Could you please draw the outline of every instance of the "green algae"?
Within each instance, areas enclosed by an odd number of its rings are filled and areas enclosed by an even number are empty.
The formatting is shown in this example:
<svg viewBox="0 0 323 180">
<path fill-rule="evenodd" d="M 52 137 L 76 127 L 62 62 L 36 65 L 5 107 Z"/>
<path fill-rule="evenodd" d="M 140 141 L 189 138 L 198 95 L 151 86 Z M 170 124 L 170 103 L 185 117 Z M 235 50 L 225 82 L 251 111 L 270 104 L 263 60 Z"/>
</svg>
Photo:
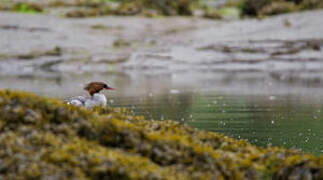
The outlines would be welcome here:
<svg viewBox="0 0 323 180">
<path fill-rule="evenodd" d="M 215 7 L 207 4 L 206 1 L 196 0 L 126 0 L 122 1 L 88 0 L 71 0 L 67 1 L 57 0 L 44 1 L 22 2 L 15 0 L 10 0 L 6 1 L 0 2 L 0 10 L 28 13 L 37 13 L 46 12 L 49 8 L 70 7 L 74 7 L 63 15 L 66 17 L 78 18 L 111 15 L 124 15 L 128 16 L 137 15 L 143 15 L 148 17 L 171 16 L 178 15 L 191 16 L 195 14 L 193 12 L 202 11 L 202 17 L 217 19 L 221 19 L 227 17 L 237 18 L 241 16 L 253 16 L 260 17 L 303 10 L 323 8 L 323 0 L 235 0 L 227 1 L 224 5 Z"/>
<path fill-rule="evenodd" d="M 46 56 L 61 56 L 63 52 L 62 53 L 62 48 L 58 46 L 57 46 L 52 49 L 46 50 L 34 50 L 30 52 L 26 53 L 18 54 L 0 54 L 0 60 L 4 59 L 12 59 L 25 60 L 29 60 L 38 58 Z"/>
<path fill-rule="evenodd" d="M 251 16 L 262 16 L 273 15 L 291 12 L 296 12 L 302 10 L 313 9 L 322 8 L 323 6 L 323 0 L 270 0 L 244 0 L 241 7 L 243 16 L 244 15 Z"/>
<path fill-rule="evenodd" d="M 44 12 L 44 10 L 43 6 L 37 3 L 27 2 L 19 2 L 3 1 L 5 2 L 0 2 L 0 10 L 9 11 L 13 11 L 21 13 L 32 13 L 30 14 L 40 13 Z"/>
<path fill-rule="evenodd" d="M 118 48 L 127 47 L 131 46 L 131 43 L 129 41 L 122 39 L 116 39 L 113 43 L 113 47 Z"/>
<path fill-rule="evenodd" d="M 191 4 L 197 0 L 175 0 L 177 1 L 169 0 L 163 0 L 159 1 L 151 0 L 144 0 L 136 1 L 132 0 L 130 1 L 113 2 L 113 3 L 109 2 L 103 3 L 102 1 L 100 6 L 94 6 L 90 8 L 82 9 L 71 10 L 64 15 L 67 17 L 88 17 L 108 15 L 118 15 L 125 16 L 138 15 L 142 14 L 151 17 L 159 15 L 167 15 L 165 16 L 174 15 L 192 15 Z M 155 10 L 156 14 L 152 13 L 151 14 L 152 10 Z"/>
<path fill-rule="evenodd" d="M 268 54 L 271 56 L 270 57 L 279 55 L 288 54 L 296 54 L 301 52 L 310 50 L 313 51 L 319 51 L 323 42 L 322 40 L 308 39 L 303 39 L 305 40 L 297 41 L 276 41 L 282 43 L 282 45 L 272 48 L 267 48 L 267 49 L 256 47 L 240 47 L 217 44 L 218 45 L 210 45 L 198 48 L 197 49 L 197 50 L 202 51 L 213 51 L 227 53 L 237 53 L 235 52 L 242 53 L 251 53 L 249 54 L 257 53 Z M 292 26 L 292 25 L 286 18 L 283 22 L 286 27 L 288 27 Z M 269 41 L 262 41 L 265 42 L 271 42 Z M 249 42 L 253 43 L 253 40 Z"/>
<path fill-rule="evenodd" d="M 66 105 L 61 101 L 37 96 L 33 94 L 6 90 L 1 90 L 0 95 L 0 146 L 1 166 L 0 177 L 7 178 L 25 177 L 30 178 L 45 178 L 56 177 L 60 179 L 74 178 L 79 179 L 215 179 L 287 179 L 291 177 L 319 179 L 323 178 L 323 157 L 315 157 L 309 154 L 304 154 L 299 151 L 274 147 L 270 147 L 266 149 L 254 146 L 244 140 L 237 140 L 217 133 L 201 131 L 172 121 L 146 121 L 143 117 L 135 116 L 125 108 L 97 107 L 91 110 Z"/>
<path fill-rule="evenodd" d="M 17 3 L 13 8 L 13 10 L 21 13 L 39 13 L 44 11 L 42 7 L 36 4 L 30 3 Z"/>
<path fill-rule="evenodd" d="M 117 27 L 112 26 L 108 26 L 101 24 L 95 24 L 91 26 L 92 29 L 99 30 L 122 30 L 125 28 L 122 26 L 115 26 Z"/>
</svg>

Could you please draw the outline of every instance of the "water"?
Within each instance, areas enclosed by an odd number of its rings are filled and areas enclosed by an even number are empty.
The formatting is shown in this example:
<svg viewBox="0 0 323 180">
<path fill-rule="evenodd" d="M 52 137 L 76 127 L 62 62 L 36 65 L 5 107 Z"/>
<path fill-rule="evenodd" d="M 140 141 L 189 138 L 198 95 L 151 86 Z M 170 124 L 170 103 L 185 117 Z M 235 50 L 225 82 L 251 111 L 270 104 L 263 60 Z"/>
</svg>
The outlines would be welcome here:
<svg viewBox="0 0 323 180">
<path fill-rule="evenodd" d="M 220 94 L 216 92 L 186 92 L 173 94 L 172 92 L 165 94 L 152 96 L 151 94 L 139 97 L 122 97 L 114 98 L 113 106 L 118 106 L 127 107 L 133 110 L 137 115 L 144 115 L 147 119 L 164 120 L 174 120 L 189 124 L 194 127 L 205 130 L 221 133 L 239 139 L 245 139 L 254 144 L 265 147 L 270 146 L 282 146 L 296 149 L 300 149 L 305 152 L 311 152 L 315 154 L 319 154 L 323 152 L 323 134 L 321 133 L 323 128 L 323 103 L 319 100 L 310 100 L 306 98 L 295 95 L 280 95 L 276 96 L 258 95 L 240 95 Z"/>
<path fill-rule="evenodd" d="M 213 78 L 206 79 L 203 75 L 204 80 L 195 81 L 185 76 L 179 79 L 169 75 L 161 76 L 130 75 L 119 73 L 99 73 L 74 75 L 62 74 L 56 74 L 44 76 L 0 76 L 0 88 L 16 89 L 34 92 L 38 94 L 63 99 L 70 96 L 86 94 L 82 89 L 84 83 L 94 80 L 108 82 L 117 91 L 104 91 L 109 99 L 109 104 L 115 107 L 126 107 L 139 115 L 143 115 L 149 120 L 173 120 L 189 124 L 196 128 L 221 133 L 239 139 L 247 139 L 252 143 L 263 147 L 272 146 L 282 146 L 291 148 L 300 149 L 305 152 L 311 152 L 317 155 L 323 153 L 323 114 L 323 94 L 321 90 L 322 85 L 321 81 L 309 81 L 305 79 L 297 82 L 292 77 L 290 81 L 280 81 L 264 72 L 242 72 L 236 76 L 231 72 L 213 73 Z M 303 73 L 291 73 L 298 76 Z M 195 73 L 194 77 L 200 77 Z"/>
</svg>

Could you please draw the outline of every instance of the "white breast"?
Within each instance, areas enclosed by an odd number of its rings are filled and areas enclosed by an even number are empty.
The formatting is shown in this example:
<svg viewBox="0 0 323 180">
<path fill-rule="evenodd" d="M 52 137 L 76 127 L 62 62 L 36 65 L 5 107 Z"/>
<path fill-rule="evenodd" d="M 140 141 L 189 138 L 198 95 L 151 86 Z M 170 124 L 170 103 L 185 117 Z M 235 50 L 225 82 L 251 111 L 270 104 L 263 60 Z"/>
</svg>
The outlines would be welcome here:
<svg viewBox="0 0 323 180">
<path fill-rule="evenodd" d="M 106 106 L 107 102 L 107 100 L 104 94 L 100 93 L 95 93 L 92 97 L 86 100 L 84 104 L 86 108 L 91 108 L 95 106 L 100 106 L 98 105 Z"/>
</svg>

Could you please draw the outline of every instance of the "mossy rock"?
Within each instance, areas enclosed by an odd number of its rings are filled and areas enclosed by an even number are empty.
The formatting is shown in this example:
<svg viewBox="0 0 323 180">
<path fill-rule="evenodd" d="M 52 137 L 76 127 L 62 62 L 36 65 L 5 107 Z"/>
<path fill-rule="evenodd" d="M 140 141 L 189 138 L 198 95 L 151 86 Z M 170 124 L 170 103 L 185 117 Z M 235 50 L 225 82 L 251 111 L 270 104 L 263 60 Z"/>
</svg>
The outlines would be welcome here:
<svg viewBox="0 0 323 180">
<path fill-rule="evenodd" d="M 244 0 L 242 4 L 242 12 L 244 15 L 253 16 L 273 15 L 285 13 L 298 11 L 302 10 L 311 9 L 323 8 L 323 0 Z"/>
<path fill-rule="evenodd" d="M 270 5 L 266 6 L 259 11 L 259 15 L 273 15 L 286 13 L 291 12 L 297 11 L 298 10 L 298 6 L 296 6 L 296 4 L 292 2 L 272 2 Z"/>
<path fill-rule="evenodd" d="M 263 8 L 269 4 L 270 4 L 270 1 L 268 0 L 244 0 L 243 2 L 242 9 L 242 13 L 245 15 L 253 16 L 257 16 L 258 15 L 258 11 Z"/>
<path fill-rule="evenodd" d="M 303 0 L 300 4 L 300 8 L 304 10 L 308 9 L 312 9 L 323 8 L 323 0 Z"/>
<path fill-rule="evenodd" d="M 144 7 L 148 8 L 152 8 L 157 10 L 163 15 L 192 15 L 192 5 L 198 1 L 196 0 L 141 0 L 142 3 Z"/>
<path fill-rule="evenodd" d="M 135 15 L 141 13 L 142 9 L 142 5 L 140 3 L 136 2 L 128 2 L 130 3 L 125 3 L 121 4 L 119 8 L 116 10 L 116 14 L 119 15 L 125 15 L 129 16 L 130 15 Z"/>
<path fill-rule="evenodd" d="M 169 0 L 163 0 L 159 1 L 153 0 L 142 0 L 138 1 L 132 0 L 128 0 L 126 1 L 120 1 L 116 3 L 103 3 L 99 6 L 84 6 L 88 8 L 82 9 L 77 9 L 69 11 L 64 15 L 67 17 L 89 17 L 93 16 L 114 15 L 119 15 L 128 16 L 132 15 L 145 14 L 149 11 L 155 10 L 158 15 L 192 15 L 192 4 L 197 0 L 175 0 L 177 1 Z"/>
<path fill-rule="evenodd" d="M 44 8 L 41 4 L 30 2 L 21 2 L 3 1 L 5 2 L 0 2 L 0 10 L 5 11 L 13 11 L 23 13 L 39 13 L 44 12 Z"/>
<path fill-rule="evenodd" d="M 63 101 L 41 97 L 28 93 L 5 90 L 0 90 L 0 149 L 1 163 L 0 178 L 9 179 L 134 179 L 266 179 L 286 179 L 294 177 L 301 179 L 311 178 L 316 179 L 323 179 L 323 157 L 316 157 L 293 150 L 272 147 L 266 149 L 254 146 L 243 140 L 237 140 L 217 133 L 202 131 L 171 121 L 146 121 L 143 117 L 135 116 L 126 109 L 122 108 L 100 107 L 89 109 L 66 105 Z"/>
</svg>

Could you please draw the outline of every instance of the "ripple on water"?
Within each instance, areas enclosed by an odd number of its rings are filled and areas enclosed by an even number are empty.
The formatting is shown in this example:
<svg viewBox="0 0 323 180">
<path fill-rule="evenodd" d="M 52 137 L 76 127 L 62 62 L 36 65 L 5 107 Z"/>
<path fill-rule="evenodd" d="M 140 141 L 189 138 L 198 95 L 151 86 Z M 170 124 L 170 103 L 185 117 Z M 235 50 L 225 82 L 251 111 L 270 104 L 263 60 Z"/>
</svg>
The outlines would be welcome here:
<svg viewBox="0 0 323 180">
<path fill-rule="evenodd" d="M 316 154 L 322 153 L 323 145 L 323 135 L 320 130 L 323 129 L 323 117 L 321 110 L 323 103 L 317 102 L 312 102 L 298 96 L 268 96 L 260 96 L 246 95 L 242 96 L 234 95 L 220 95 L 216 93 L 183 93 L 181 92 L 170 98 L 169 94 L 159 95 L 153 95 L 149 93 L 148 98 L 136 97 L 132 97 L 127 100 L 127 97 L 116 98 L 115 106 L 128 106 L 129 102 L 132 103 L 133 111 L 137 114 L 144 114 L 148 119 L 163 120 L 175 120 L 187 123 L 197 128 L 202 129 L 219 132 L 240 139 L 247 139 L 254 144 L 262 146 L 283 146 L 300 149 L 304 151 L 310 151 Z"/>
</svg>

